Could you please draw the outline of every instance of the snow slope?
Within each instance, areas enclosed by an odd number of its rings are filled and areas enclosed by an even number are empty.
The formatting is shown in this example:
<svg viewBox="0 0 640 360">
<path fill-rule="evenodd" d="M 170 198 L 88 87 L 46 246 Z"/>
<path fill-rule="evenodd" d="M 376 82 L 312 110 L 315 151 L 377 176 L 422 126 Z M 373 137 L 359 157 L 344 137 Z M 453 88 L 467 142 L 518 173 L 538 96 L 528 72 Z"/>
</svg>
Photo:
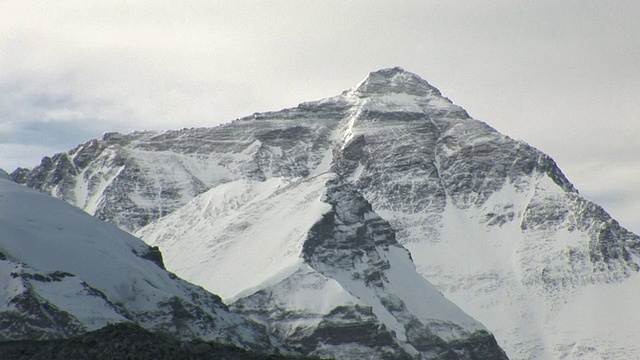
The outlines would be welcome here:
<svg viewBox="0 0 640 360">
<path fill-rule="evenodd" d="M 135 322 L 149 329 L 167 331 L 186 338 L 195 337 L 217 340 L 257 349 L 271 349 L 269 338 L 262 327 L 230 312 L 218 297 L 178 278 L 164 269 L 160 254 L 140 240 L 123 231 L 90 216 L 77 208 L 1 177 L 0 182 L 0 310 L 0 339 L 36 339 L 65 337 L 97 329 L 114 322 Z"/>
<path fill-rule="evenodd" d="M 241 295 L 280 281 L 295 272 L 302 262 L 300 255 L 307 232 L 324 213 L 330 210 L 330 206 L 320 200 L 324 191 L 323 181 L 330 175 L 324 175 L 318 180 L 272 178 L 265 181 L 240 180 L 220 185 L 204 193 L 174 213 L 140 230 L 135 233 L 149 244 L 160 247 L 165 255 L 167 266 L 187 279 L 217 293 L 228 302 Z"/>
</svg>

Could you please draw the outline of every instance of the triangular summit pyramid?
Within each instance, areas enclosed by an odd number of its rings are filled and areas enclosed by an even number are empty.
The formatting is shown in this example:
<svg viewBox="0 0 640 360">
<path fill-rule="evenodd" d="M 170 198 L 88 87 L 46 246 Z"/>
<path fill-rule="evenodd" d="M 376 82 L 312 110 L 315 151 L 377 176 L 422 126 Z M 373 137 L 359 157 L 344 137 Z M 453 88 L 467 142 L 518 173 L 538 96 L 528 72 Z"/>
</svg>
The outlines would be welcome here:
<svg viewBox="0 0 640 360">
<path fill-rule="evenodd" d="M 423 97 L 434 96 L 441 96 L 440 92 L 435 87 L 431 86 L 428 82 L 417 75 L 407 71 L 399 67 L 394 67 L 371 72 L 366 79 L 356 86 L 355 91 L 362 95 L 385 94 L 404 94 Z"/>
</svg>

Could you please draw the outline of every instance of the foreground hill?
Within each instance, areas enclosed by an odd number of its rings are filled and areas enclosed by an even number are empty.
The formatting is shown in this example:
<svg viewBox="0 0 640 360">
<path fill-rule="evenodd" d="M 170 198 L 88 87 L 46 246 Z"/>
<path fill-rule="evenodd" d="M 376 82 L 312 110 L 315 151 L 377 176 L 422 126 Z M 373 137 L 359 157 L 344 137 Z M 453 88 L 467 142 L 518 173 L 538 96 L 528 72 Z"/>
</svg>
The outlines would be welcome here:
<svg viewBox="0 0 640 360">
<path fill-rule="evenodd" d="M 264 327 L 231 312 L 219 297 L 185 281 L 164 269 L 160 252 L 120 229 L 92 217 L 70 205 L 10 181 L 5 174 L 0 179 L 0 340 L 36 340 L 65 338 L 101 328 L 112 323 L 136 323 L 145 328 L 168 333 L 183 339 L 198 338 L 217 341 L 257 350 L 269 350 L 274 348 Z"/>
</svg>

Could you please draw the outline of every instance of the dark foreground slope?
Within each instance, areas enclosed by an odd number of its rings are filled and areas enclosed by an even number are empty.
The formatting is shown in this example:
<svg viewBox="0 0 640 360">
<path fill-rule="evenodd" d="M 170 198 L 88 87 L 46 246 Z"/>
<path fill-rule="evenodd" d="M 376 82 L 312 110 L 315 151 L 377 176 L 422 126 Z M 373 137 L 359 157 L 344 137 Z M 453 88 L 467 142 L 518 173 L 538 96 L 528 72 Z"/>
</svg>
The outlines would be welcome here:
<svg viewBox="0 0 640 360">
<path fill-rule="evenodd" d="M 270 359 L 275 360 L 318 359 L 310 357 L 253 352 L 239 347 L 210 341 L 196 340 L 187 341 L 178 339 L 170 334 L 153 332 L 131 323 L 118 323 L 69 339 L 47 340 L 39 341 L 29 340 L 0 342 L 0 359 L 9 360 L 89 359 L 109 359 L 118 360 L 125 359 L 148 360 L 171 360 L 175 359 L 206 360 L 222 359 L 231 360 L 255 360 Z"/>
</svg>

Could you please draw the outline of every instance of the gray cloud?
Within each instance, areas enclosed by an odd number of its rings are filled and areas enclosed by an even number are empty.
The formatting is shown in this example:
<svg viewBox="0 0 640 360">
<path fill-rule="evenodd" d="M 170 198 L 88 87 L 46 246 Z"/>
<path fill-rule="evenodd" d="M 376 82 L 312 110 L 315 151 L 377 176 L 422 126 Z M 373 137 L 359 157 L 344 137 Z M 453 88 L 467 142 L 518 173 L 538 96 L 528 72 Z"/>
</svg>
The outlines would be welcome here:
<svg viewBox="0 0 640 360">
<path fill-rule="evenodd" d="M 216 125 L 254 112 L 276 110 L 306 101 L 335 95 L 359 82 L 369 71 L 399 65 L 422 76 L 475 117 L 516 138 L 524 140 L 550 154 L 585 196 L 598 201 L 630 227 L 640 232 L 640 220 L 629 214 L 638 212 L 638 203 L 640 145 L 636 139 L 640 131 L 640 66 L 640 3 L 633 1 L 602 2 L 566 1 L 505 1 L 443 2 L 428 1 L 320 1 L 273 2 L 253 1 L 140 1 L 124 3 L 58 1 L 47 5 L 15 1 L 0 1 L 0 167 L 34 166 L 42 155 L 65 150 L 109 130 L 122 131 Z"/>
</svg>

